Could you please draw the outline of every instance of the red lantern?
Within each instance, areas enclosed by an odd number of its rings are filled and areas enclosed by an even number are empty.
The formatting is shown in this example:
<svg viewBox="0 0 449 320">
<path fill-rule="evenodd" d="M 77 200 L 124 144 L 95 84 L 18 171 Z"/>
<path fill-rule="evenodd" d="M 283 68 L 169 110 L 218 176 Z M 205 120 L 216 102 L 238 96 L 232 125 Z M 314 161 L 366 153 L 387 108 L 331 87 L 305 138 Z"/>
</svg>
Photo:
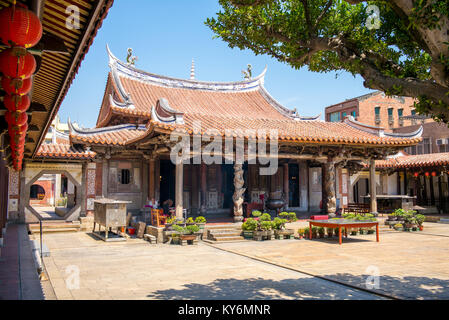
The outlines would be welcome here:
<svg viewBox="0 0 449 320">
<path fill-rule="evenodd" d="M 20 147 L 25 145 L 26 135 L 21 135 L 23 136 L 19 136 L 11 137 L 10 143 L 11 149 Z"/>
<path fill-rule="evenodd" d="M 428 177 L 429 177 L 430 173 L 429 175 L 429 172 L 425 172 L 425 176 Z"/>
<path fill-rule="evenodd" d="M 434 177 L 438 176 L 437 175 L 437 172 L 434 171 L 430 174 Z"/>
<path fill-rule="evenodd" d="M 29 96 L 25 95 L 24 96 L 14 95 L 6 95 L 4 98 L 4 104 L 7 109 L 11 112 L 26 112 L 31 104 Z"/>
<path fill-rule="evenodd" d="M 6 76 L 2 78 L 1 84 L 3 89 L 7 94 L 12 95 L 17 95 L 21 96 L 26 94 L 30 92 L 32 85 L 31 79 L 30 78 L 24 79 L 18 79 L 20 78 L 13 79 Z"/>
<path fill-rule="evenodd" d="M 13 112 L 7 111 L 5 114 L 5 119 L 10 126 L 16 126 L 21 127 L 23 126 L 27 123 L 28 119 L 28 115 L 24 112 Z"/>
<path fill-rule="evenodd" d="M 26 135 L 28 128 L 28 124 L 26 123 L 25 125 L 21 126 L 8 126 L 8 132 L 11 138 L 15 138 L 16 136 L 20 137 L 24 135 Z"/>
<path fill-rule="evenodd" d="M 7 49 L 0 53 L 0 71 L 6 76 L 10 78 L 16 78 L 23 79 L 30 78 L 36 70 L 36 62 L 34 56 L 26 51 L 25 49 L 17 47 Z"/>
<path fill-rule="evenodd" d="M 34 47 L 40 40 L 42 36 L 42 25 L 37 15 L 23 6 L 18 5 L 16 6 L 12 6 L 0 10 L 0 38 L 5 45 L 12 46 L 20 46 L 26 48 Z"/>
<path fill-rule="evenodd" d="M 417 173 L 416 171 L 414 174 L 414 177 L 418 177 L 419 175 L 418 171 Z"/>
</svg>

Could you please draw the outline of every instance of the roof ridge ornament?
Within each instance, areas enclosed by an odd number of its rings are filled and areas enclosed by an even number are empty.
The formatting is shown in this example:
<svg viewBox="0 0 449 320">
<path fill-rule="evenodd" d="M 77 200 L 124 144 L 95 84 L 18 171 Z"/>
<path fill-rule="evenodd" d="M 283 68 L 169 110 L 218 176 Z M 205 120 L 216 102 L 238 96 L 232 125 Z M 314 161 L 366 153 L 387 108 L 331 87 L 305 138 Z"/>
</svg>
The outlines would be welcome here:
<svg viewBox="0 0 449 320">
<path fill-rule="evenodd" d="M 193 57 L 192 59 L 192 63 L 191 67 L 190 80 L 195 80 L 195 63 Z"/>
<path fill-rule="evenodd" d="M 125 101 L 127 96 L 126 92 L 121 92 L 123 88 L 120 82 L 120 77 L 125 77 L 134 80 L 166 87 L 213 91 L 230 92 L 242 92 L 259 90 L 264 82 L 264 78 L 267 70 L 267 66 L 260 75 L 250 80 L 227 82 L 220 82 L 202 81 L 187 79 L 181 79 L 155 74 L 138 69 L 133 66 L 121 61 L 113 55 L 108 45 L 107 49 L 109 60 L 109 66 L 114 77 L 114 81 L 116 81 L 121 95 L 124 95 L 124 99 Z"/>
<path fill-rule="evenodd" d="M 166 98 L 161 98 L 157 101 L 156 106 L 152 106 L 152 120 L 154 120 L 162 123 L 179 124 L 184 124 L 184 113 L 171 108 Z"/>
</svg>

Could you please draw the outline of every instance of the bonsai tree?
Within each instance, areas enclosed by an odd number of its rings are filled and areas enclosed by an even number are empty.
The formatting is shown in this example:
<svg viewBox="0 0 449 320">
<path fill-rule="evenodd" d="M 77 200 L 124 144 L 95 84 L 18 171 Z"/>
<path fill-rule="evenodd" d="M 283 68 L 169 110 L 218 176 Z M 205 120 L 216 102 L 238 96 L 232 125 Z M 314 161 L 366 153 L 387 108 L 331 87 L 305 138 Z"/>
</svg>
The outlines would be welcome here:
<svg viewBox="0 0 449 320">
<path fill-rule="evenodd" d="M 319 227 L 318 230 L 318 234 L 321 236 L 319 237 L 324 237 L 325 231 L 326 230 L 322 227 Z"/>
<path fill-rule="evenodd" d="M 271 221 L 271 217 L 270 214 L 266 213 L 263 213 L 260 217 L 260 219 L 259 219 L 261 222 L 266 221 Z"/>
<path fill-rule="evenodd" d="M 260 224 L 261 229 L 264 231 L 272 230 L 273 226 L 273 223 L 270 221 L 261 221 Z"/>
<path fill-rule="evenodd" d="M 420 228 L 423 224 L 425 220 L 425 216 L 421 214 L 419 214 L 415 216 L 416 221 L 419 227 L 420 225 Z"/>
<path fill-rule="evenodd" d="M 189 217 L 186 221 L 187 224 L 194 224 L 195 222 L 193 218 L 191 217 Z"/>
<path fill-rule="evenodd" d="M 199 226 L 198 226 L 194 224 L 193 225 L 189 225 L 184 228 L 184 230 L 186 234 L 192 234 L 196 233 L 200 230 Z"/>
<path fill-rule="evenodd" d="M 247 231 L 254 231 L 256 230 L 258 226 L 258 222 L 254 219 L 252 218 L 248 218 L 242 225 L 242 230 Z"/>
<path fill-rule="evenodd" d="M 262 214 L 260 211 L 254 210 L 255 211 L 251 211 L 253 212 L 251 213 L 253 217 L 257 218 L 261 216 Z"/>
<path fill-rule="evenodd" d="M 295 212 L 289 212 L 288 214 L 288 218 L 289 222 L 293 222 L 297 221 L 297 217 Z"/>
<path fill-rule="evenodd" d="M 284 212 L 279 213 L 279 217 L 286 219 L 288 219 L 289 215 L 289 213 L 284 211 Z"/>
<path fill-rule="evenodd" d="M 179 234 L 183 234 L 185 232 L 185 228 L 182 227 L 176 224 L 173 226 L 173 230 L 179 233 Z"/>
<path fill-rule="evenodd" d="M 202 216 L 198 216 L 195 220 L 195 223 L 206 223 L 206 218 Z"/>
<path fill-rule="evenodd" d="M 285 224 L 288 222 L 287 219 L 282 219 L 278 217 L 276 217 L 273 221 L 273 229 L 277 230 L 281 230 L 285 228 Z"/>
</svg>

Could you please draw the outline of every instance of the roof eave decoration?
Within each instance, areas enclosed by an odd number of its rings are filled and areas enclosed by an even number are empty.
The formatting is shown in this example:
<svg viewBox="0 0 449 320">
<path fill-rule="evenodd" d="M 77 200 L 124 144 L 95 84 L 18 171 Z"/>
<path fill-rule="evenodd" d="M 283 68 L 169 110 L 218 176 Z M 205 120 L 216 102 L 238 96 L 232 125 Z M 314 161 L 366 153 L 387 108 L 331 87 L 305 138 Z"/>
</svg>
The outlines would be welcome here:
<svg viewBox="0 0 449 320">
<path fill-rule="evenodd" d="M 152 107 L 152 120 L 163 123 L 170 124 L 184 124 L 184 113 L 178 111 L 171 108 L 166 98 L 162 98 L 157 101 L 157 105 Z"/>
<path fill-rule="evenodd" d="M 423 133 L 423 126 L 419 126 L 421 127 L 417 130 L 413 132 L 409 133 L 390 133 L 384 132 L 384 135 L 388 137 L 403 138 L 408 138 L 412 139 L 417 138 L 421 138 L 421 137 Z"/>
<path fill-rule="evenodd" d="M 114 79 L 118 86 L 120 93 L 126 102 L 126 98 L 130 98 L 129 94 L 124 90 L 119 78 L 121 76 L 134 80 L 172 88 L 181 88 L 197 90 L 231 92 L 241 92 L 258 90 L 263 85 L 267 67 L 264 70 L 259 76 L 248 80 L 233 82 L 213 82 L 199 81 L 195 79 L 181 79 L 164 76 L 151 73 L 138 69 L 121 61 L 113 55 L 108 46 L 107 45 L 107 50 L 109 57 L 109 63 Z"/>
</svg>

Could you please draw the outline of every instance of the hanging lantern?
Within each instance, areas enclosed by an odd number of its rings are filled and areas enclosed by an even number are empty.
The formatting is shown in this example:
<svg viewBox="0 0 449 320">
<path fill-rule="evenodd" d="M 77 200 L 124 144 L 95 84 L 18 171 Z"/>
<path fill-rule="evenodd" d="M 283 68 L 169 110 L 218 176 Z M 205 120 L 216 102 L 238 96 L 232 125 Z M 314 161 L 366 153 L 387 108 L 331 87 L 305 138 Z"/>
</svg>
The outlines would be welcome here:
<svg viewBox="0 0 449 320">
<path fill-rule="evenodd" d="M 3 89 L 7 94 L 12 95 L 18 95 L 20 96 L 25 95 L 30 92 L 32 87 L 32 83 L 30 78 L 25 79 L 15 78 L 10 78 L 6 76 L 2 78 L 1 83 Z"/>
<path fill-rule="evenodd" d="M 417 173 L 416 171 L 414 174 L 414 177 L 418 177 L 419 175 L 418 171 Z"/>
<path fill-rule="evenodd" d="M 431 173 L 432 177 L 436 177 L 437 176 L 437 172 L 434 171 Z"/>
<path fill-rule="evenodd" d="M 28 115 L 24 112 L 13 112 L 7 111 L 5 114 L 5 119 L 9 125 L 10 126 L 16 126 L 21 127 L 25 125 L 27 123 L 28 119 Z"/>
<path fill-rule="evenodd" d="M 0 53 L 0 71 L 6 76 L 13 79 L 17 78 L 22 79 L 30 78 L 36 70 L 36 61 L 33 55 L 29 53 L 24 49 L 19 47 L 16 47 L 7 49 Z"/>
<path fill-rule="evenodd" d="M 17 5 L 1 9 L 0 12 L 0 38 L 5 45 L 12 46 L 20 46 L 26 48 L 30 48 L 36 45 L 40 40 L 42 36 L 42 25 L 37 15 L 22 5 Z"/>
<path fill-rule="evenodd" d="M 14 95 L 6 95 L 4 98 L 4 104 L 7 110 L 11 112 L 26 112 L 30 106 L 30 100 L 29 96 L 25 95 L 24 96 Z"/>
<path fill-rule="evenodd" d="M 429 177 L 430 173 L 429 175 L 429 172 L 425 172 L 425 176 L 428 177 Z"/>
<path fill-rule="evenodd" d="M 21 137 L 24 135 L 26 135 L 28 128 L 28 124 L 26 123 L 25 125 L 21 126 L 8 126 L 8 131 L 9 135 L 11 138 L 15 138 L 16 136 Z"/>
</svg>

